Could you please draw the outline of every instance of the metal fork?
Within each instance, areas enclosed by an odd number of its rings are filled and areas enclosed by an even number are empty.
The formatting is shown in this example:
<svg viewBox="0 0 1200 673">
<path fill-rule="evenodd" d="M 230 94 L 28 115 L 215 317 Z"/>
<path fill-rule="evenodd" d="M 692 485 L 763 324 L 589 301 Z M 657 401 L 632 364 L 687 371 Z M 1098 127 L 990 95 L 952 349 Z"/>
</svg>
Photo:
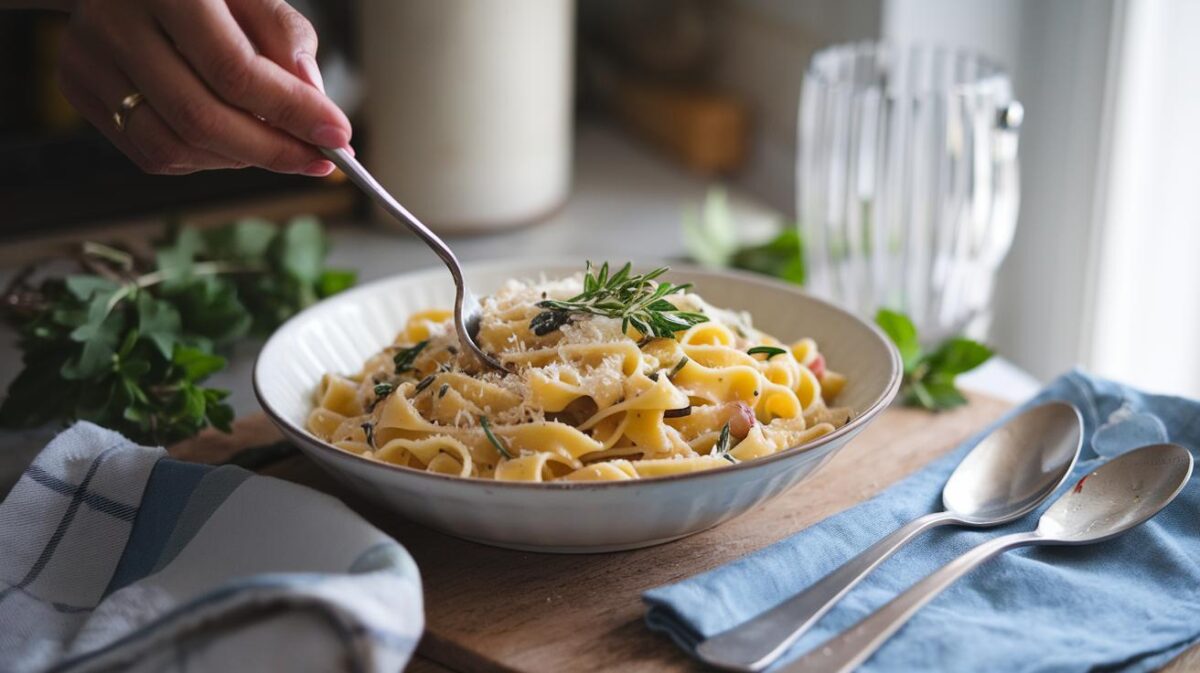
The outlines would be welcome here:
<svg viewBox="0 0 1200 673">
<path fill-rule="evenodd" d="M 321 148 L 322 153 L 348 176 L 356 185 L 375 200 L 381 207 L 411 230 L 439 256 L 452 275 L 456 288 L 454 315 L 455 327 L 460 343 L 484 365 L 500 371 L 506 371 L 505 367 L 495 358 L 481 349 L 474 339 L 479 331 L 482 307 L 466 284 L 460 263 L 450 248 L 383 188 L 378 182 L 345 148 L 333 149 Z"/>
</svg>

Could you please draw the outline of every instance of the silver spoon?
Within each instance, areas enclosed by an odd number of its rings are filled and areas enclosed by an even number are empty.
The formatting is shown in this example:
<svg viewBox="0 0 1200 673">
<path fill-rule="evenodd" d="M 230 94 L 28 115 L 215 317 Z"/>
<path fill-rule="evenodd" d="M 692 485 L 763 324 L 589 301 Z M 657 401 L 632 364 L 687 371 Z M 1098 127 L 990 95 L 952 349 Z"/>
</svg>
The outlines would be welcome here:
<svg viewBox="0 0 1200 673">
<path fill-rule="evenodd" d="M 451 249 L 384 189 L 372 175 L 345 148 L 333 149 L 321 148 L 322 153 L 340 169 L 361 189 L 397 220 L 404 224 L 428 245 L 448 267 L 456 286 L 456 293 L 454 315 L 455 327 L 460 343 L 484 365 L 502 371 L 507 370 L 499 361 L 479 347 L 475 340 L 479 330 L 482 309 L 477 299 L 466 285 L 460 264 Z"/>
<path fill-rule="evenodd" d="M 989 527 L 1012 521 L 1032 511 L 1055 491 L 1069 475 L 1081 448 L 1083 429 L 1081 416 L 1075 406 L 1062 402 L 1050 402 L 1025 411 L 990 433 L 964 458 L 946 482 L 942 498 L 945 511 L 924 515 L 902 526 L 796 596 L 750 620 L 704 641 L 697 648 L 698 657 L 713 666 L 738 671 L 761 671 L 775 661 L 853 587 L 882 562 L 923 531 L 942 525 Z"/>
<path fill-rule="evenodd" d="M 1082 479 L 1055 502 L 1042 516 L 1035 531 L 1002 536 L 982 543 L 928 576 L 862 621 L 784 669 L 787 673 L 832 672 L 845 673 L 863 663 L 922 607 L 963 575 L 999 553 L 1022 546 L 1041 545 L 1082 545 L 1108 540 L 1150 519 L 1173 500 L 1189 481 L 1193 468 L 1193 458 L 1186 448 L 1173 444 L 1156 444 L 1134 450 L 1106 463 Z"/>
</svg>

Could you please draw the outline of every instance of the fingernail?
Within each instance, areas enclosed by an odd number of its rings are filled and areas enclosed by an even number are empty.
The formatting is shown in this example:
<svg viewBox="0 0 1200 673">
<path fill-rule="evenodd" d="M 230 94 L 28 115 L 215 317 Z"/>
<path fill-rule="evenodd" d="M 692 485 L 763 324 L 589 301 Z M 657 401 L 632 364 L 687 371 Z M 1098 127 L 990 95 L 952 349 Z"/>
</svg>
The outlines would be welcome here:
<svg viewBox="0 0 1200 673">
<path fill-rule="evenodd" d="M 325 93 L 323 79 L 316 61 L 312 55 L 302 51 L 297 54 L 296 60 L 298 68 L 310 85 Z"/>
<path fill-rule="evenodd" d="M 303 170 L 303 174 L 315 177 L 322 177 L 331 174 L 335 168 L 332 163 L 326 160 L 314 160 Z"/>
<path fill-rule="evenodd" d="M 349 153 L 352 156 L 356 156 L 356 152 L 354 148 L 350 145 L 346 145 L 346 149 Z"/>
<path fill-rule="evenodd" d="M 340 127 L 325 123 L 320 123 L 313 129 L 311 139 L 313 143 L 325 148 L 335 149 L 347 145 L 350 139 L 348 133 Z"/>
</svg>

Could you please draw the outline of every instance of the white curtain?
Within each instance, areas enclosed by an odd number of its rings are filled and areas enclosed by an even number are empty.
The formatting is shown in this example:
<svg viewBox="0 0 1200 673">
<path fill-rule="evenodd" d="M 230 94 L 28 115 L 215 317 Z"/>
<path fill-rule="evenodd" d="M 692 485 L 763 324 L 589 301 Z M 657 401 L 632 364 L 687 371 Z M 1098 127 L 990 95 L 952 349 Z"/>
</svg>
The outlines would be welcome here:
<svg viewBox="0 0 1200 673">
<path fill-rule="evenodd" d="M 1127 0 L 1116 5 L 1116 27 L 1107 130 L 1108 147 L 1097 189 L 1097 237 L 1091 268 L 1090 317 L 1082 346 L 1087 364 L 1097 372 L 1153 390 L 1200 396 L 1200 36 L 1200 3 L 1193 0 Z"/>
</svg>

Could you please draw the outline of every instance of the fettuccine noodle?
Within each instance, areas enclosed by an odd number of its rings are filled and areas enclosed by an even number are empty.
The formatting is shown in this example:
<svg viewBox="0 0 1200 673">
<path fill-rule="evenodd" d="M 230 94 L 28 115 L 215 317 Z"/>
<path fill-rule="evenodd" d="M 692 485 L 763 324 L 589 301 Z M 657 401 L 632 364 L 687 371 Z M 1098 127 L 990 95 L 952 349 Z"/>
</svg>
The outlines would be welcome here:
<svg viewBox="0 0 1200 673">
<path fill-rule="evenodd" d="M 529 327 L 543 299 L 564 299 L 580 293 L 581 279 L 535 283 L 512 281 L 484 301 L 479 344 L 509 367 L 510 373 L 483 371 L 459 347 L 449 310 L 427 310 L 412 315 L 393 345 L 369 359 L 358 374 L 323 376 L 307 426 L 314 435 L 340 449 L 404 467 L 462 477 L 520 481 L 586 481 L 639 479 L 726 467 L 810 442 L 849 421 L 850 411 L 827 406 L 846 383 L 844 377 L 828 369 L 812 338 L 785 345 L 752 327 L 748 316 L 711 307 L 694 293 L 668 297 L 679 309 L 703 313 L 709 320 L 676 332 L 674 338 L 647 338 L 613 318 L 578 314 L 559 328 L 540 336 Z"/>
</svg>

